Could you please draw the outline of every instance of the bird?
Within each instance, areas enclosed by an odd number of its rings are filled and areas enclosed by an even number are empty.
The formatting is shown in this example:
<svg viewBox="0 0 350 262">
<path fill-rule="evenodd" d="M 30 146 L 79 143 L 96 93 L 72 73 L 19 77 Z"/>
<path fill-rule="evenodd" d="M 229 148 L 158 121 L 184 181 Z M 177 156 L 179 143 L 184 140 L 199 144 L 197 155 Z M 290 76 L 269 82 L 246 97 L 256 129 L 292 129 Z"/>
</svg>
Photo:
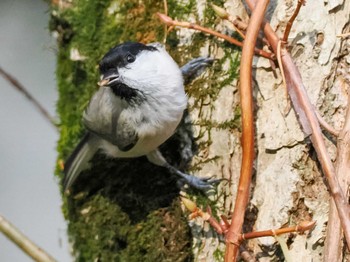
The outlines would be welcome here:
<svg viewBox="0 0 350 262">
<path fill-rule="evenodd" d="M 200 57 L 191 61 L 180 69 L 178 65 L 168 53 L 163 45 L 159 43 L 144 44 L 136 42 L 125 42 L 110 49 L 103 57 L 99 64 L 100 78 L 98 90 L 94 93 L 82 117 L 82 121 L 87 131 L 66 161 L 64 167 L 63 187 L 65 192 L 69 192 L 69 190 L 76 181 L 81 172 L 90 167 L 93 156 L 99 152 L 111 158 L 132 158 L 144 156 L 153 164 L 164 167 L 193 187 L 204 191 L 212 189 L 214 184 L 219 183 L 219 179 L 197 177 L 184 173 L 168 163 L 158 149 L 167 139 L 173 135 L 182 118 L 187 105 L 188 99 L 184 89 L 184 79 L 187 81 L 201 73 L 208 64 L 212 63 L 213 59 Z"/>
</svg>

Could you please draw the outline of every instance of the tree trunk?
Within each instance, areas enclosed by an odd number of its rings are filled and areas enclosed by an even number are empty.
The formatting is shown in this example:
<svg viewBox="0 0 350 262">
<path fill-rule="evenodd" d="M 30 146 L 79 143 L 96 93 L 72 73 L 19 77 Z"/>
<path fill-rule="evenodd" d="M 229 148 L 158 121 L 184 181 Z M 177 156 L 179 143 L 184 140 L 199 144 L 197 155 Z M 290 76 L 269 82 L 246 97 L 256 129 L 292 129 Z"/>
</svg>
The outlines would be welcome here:
<svg viewBox="0 0 350 262">
<path fill-rule="evenodd" d="M 189 221 L 179 201 L 176 180 L 162 168 L 153 166 L 144 158 L 128 160 L 112 160 L 96 154 L 92 169 L 79 177 L 69 197 L 64 195 L 63 211 L 69 223 L 69 233 L 76 261 L 223 261 L 224 240 L 199 218 Z M 313 149 L 301 129 L 293 109 L 288 111 L 288 101 L 279 70 L 273 70 L 268 59 L 256 57 L 254 64 L 254 85 L 256 124 L 256 155 L 255 172 L 251 189 L 251 203 L 246 212 L 244 232 L 278 228 L 288 223 L 293 225 L 303 220 L 317 220 L 317 225 L 309 235 L 292 234 L 285 237 L 291 256 L 296 261 L 322 261 L 330 197 Z M 216 193 L 208 198 L 200 193 L 190 190 L 185 193 L 201 207 L 211 206 L 215 215 L 229 214 L 232 210 L 239 175 L 241 155 L 240 136 L 240 112 L 237 80 L 240 51 L 235 47 L 219 39 L 186 29 L 172 30 L 166 37 L 166 47 L 180 66 L 199 55 L 214 57 L 217 61 L 201 77 L 186 87 L 189 98 L 188 114 L 176 133 L 161 149 L 168 161 L 182 169 L 199 176 L 211 176 L 227 179 L 220 184 Z M 59 44 L 57 70 L 59 97 L 57 109 L 61 119 L 61 136 L 58 144 L 59 160 L 65 160 L 84 132 L 81 122 L 82 113 L 89 99 L 95 90 L 98 79 L 98 62 L 111 47 L 124 41 L 161 42 L 165 39 L 165 28 L 156 17 L 155 12 L 164 12 L 164 1 L 139 0 L 79 1 L 63 1 L 52 1 L 50 28 L 56 36 Z M 303 7 L 293 26 L 289 42 L 289 49 L 299 68 L 312 103 L 336 129 L 341 129 L 347 104 L 347 90 L 349 83 L 349 40 L 341 40 L 335 36 L 349 30 L 349 20 L 350 0 L 343 3 L 310 1 Z M 230 24 L 219 20 L 206 0 L 168 1 L 169 16 L 175 19 L 194 22 L 237 37 Z M 244 243 L 244 247 L 260 261 L 283 260 L 283 255 L 274 238 L 262 238 Z M 267 17 L 281 36 L 288 20 L 295 8 L 297 1 L 272 1 Z M 247 21 L 248 16 L 242 3 L 232 0 L 226 1 L 211 1 Z M 336 148 L 331 139 L 327 139 L 330 153 L 335 161 Z M 57 174 L 62 178 L 62 172 L 58 169 Z"/>
</svg>

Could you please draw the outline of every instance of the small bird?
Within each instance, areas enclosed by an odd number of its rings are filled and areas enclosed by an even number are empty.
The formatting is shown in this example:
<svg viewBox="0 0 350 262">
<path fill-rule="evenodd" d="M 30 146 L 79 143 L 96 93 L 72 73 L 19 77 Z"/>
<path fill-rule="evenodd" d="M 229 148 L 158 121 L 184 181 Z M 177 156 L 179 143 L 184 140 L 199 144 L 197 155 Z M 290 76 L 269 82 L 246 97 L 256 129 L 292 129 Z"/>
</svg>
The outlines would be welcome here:
<svg viewBox="0 0 350 262">
<path fill-rule="evenodd" d="M 165 167 L 172 173 L 178 176 L 191 186 L 203 190 L 211 189 L 219 180 L 192 176 L 182 172 L 169 164 L 157 148 L 162 144 L 174 133 L 182 118 L 184 110 L 187 106 L 187 97 L 184 90 L 184 80 L 195 76 L 200 73 L 213 60 L 209 58 L 198 58 L 185 65 L 182 71 L 160 43 L 145 44 L 134 42 L 127 42 L 116 46 L 108 51 L 99 64 L 100 76 L 99 89 L 92 97 L 83 115 L 83 123 L 88 132 L 84 136 L 71 155 L 65 163 L 63 185 L 65 191 L 69 189 L 83 170 L 89 168 L 91 159 L 100 150 L 110 158 L 131 158 L 145 155 L 152 164 Z"/>
</svg>

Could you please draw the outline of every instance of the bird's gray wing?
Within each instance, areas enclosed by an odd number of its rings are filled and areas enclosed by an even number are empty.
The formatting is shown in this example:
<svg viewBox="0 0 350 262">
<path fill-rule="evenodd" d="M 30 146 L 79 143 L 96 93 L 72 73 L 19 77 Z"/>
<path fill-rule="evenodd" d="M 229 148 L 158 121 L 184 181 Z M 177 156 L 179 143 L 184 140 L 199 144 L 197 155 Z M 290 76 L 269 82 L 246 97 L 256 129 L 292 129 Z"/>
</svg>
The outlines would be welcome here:
<svg viewBox="0 0 350 262">
<path fill-rule="evenodd" d="M 130 119 L 119 117 L 117 121 L 115 131 L 115 135 L 113 136 L 113 140 L 115 141 L 111 142 L 116 145 L 120 150 L 125 152 L 128 151 L 133 148 L 136 144 L 138 140 L 138 135 L 135 129 L 135 126 L 131 123 Z"/>
<path fill-rule="evenodd" d="M 100 130 L 92 129 L 87 127 L 90 132 L 96 135 L 101 138 L 106 140 L 114 145 L 118 147 L 119 150 L 124 152 L 128 151 L 133 148 L 136 144 L 138 140 L 138 135 L 135 129 L 126 121 L 117 121 L 120 119 L 116 118 L 113 118 L 111 122 L 111 128 L 108 130 L 111 132 L 107 132 Z"/>
<path fill-rule="evenodd" d="M 134 126 L 131 125 L 129 118 L 125 117 L 125 111 L 129 108 L 119 99 L 114 98 L 114 95 L 110 96 L 110 93 L 103 90 L 99 91 L 95 93 L 83 115 L 83 122 L 85 126 L 90 132 L 103 139 L 117 146 L 122 151 L 128 151 L 138 142 L 138 136 Z M 113 102 L 113 108 L 111 105 Z"/>
<path fill-rule="evenodd" d="M 89 128 L 86 124 L 87 129 L 99 137 L 106 140 L 111 143 L 118 147 L 119 150 L 124 152 L 128 151 L 133 148 L 136 144 L 138 140 L 138 135 L 134 127 L 130 123 L 129 121 L 125 120 L 121 120 L 118 114 L 114 114 L 116 115 L 112 115 L 111 124 L 108 129 Z"/>
</svg>

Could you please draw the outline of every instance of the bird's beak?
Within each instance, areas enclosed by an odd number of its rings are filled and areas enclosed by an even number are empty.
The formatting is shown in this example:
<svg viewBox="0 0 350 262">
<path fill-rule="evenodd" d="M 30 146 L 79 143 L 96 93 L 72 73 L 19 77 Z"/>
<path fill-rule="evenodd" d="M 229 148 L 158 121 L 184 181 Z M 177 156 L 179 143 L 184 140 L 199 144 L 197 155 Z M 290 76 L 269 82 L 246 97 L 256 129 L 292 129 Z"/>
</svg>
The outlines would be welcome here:
<svg viewBox="0 0 350 262">
<path fill-rule="evenodd" d="M 106 86 L 108 85 L 109 81 L 108 79 L 103 79 L 97 83 L 99 87 Z"/>
<path fill-rule="evenodd" d="M 113 83 L 117 81 L 118 81 L 119 77 L 119 74 L 117 73 L 111 73 L 113 74 L 103 75 L 101 80 L 97 83 L 99 87 L 108 86 L 109 86 Z"/>
</svg>

